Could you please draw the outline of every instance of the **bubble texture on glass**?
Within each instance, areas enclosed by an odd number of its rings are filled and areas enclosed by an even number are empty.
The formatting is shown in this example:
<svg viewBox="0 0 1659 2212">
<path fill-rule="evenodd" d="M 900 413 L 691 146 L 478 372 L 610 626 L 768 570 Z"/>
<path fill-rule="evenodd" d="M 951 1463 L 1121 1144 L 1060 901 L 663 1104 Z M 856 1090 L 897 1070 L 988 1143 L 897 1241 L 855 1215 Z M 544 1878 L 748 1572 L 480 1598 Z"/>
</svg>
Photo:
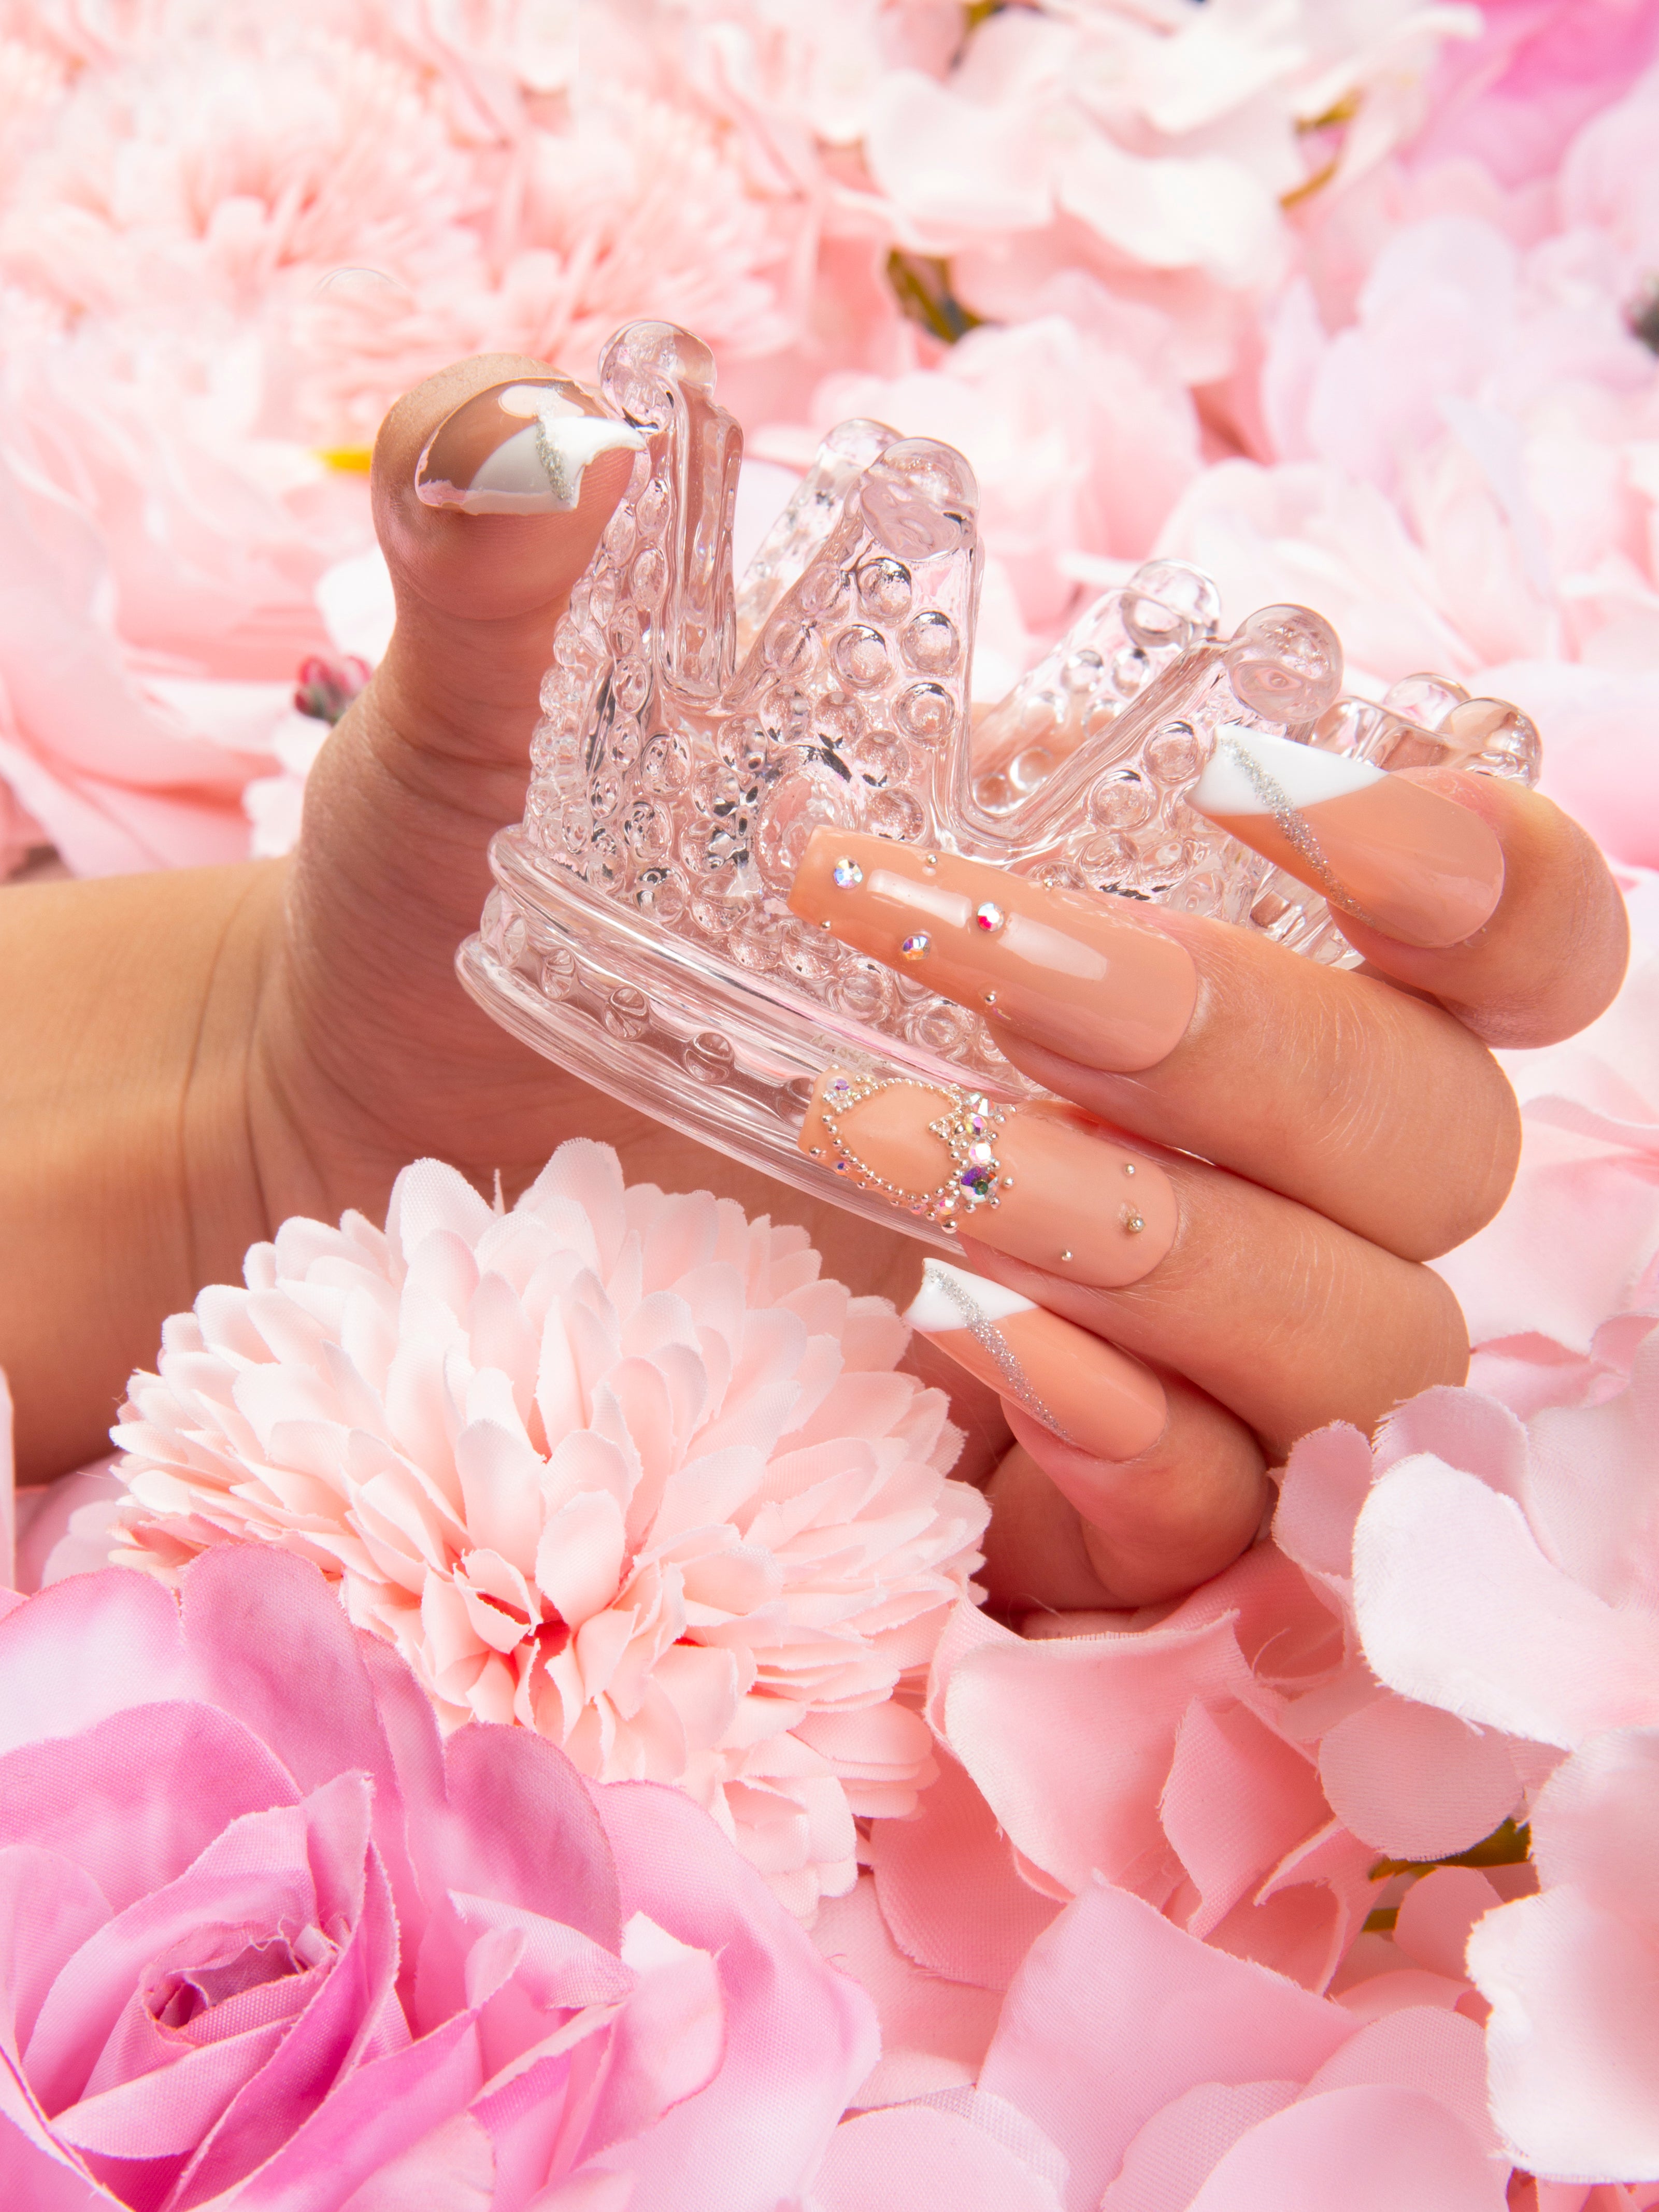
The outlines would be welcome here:
<svg viewBox="0 0 1659 2212">
<path fill-rule="evenodd" d="M 975 712 L 969 689 L 981 562 L 972 469 L 950 447 L 860 419 L 834 430 L 738 581 L 730 551 L 742 432 L 716 402 L 709 349 L 672 325 L 636 322 L 613 337 L 601 363 L 602 403 L 645 436 L 630 483 L 553 638 L 524 822 L 495 842 L 496 894 L 460 965 L 469 988 L 543 1051 L 718 1144 L 801 1180 L 780 1158 L 826 1044 L 1017 1096 L 1028 1090 L 981 1020 L 927 990 L 925 959 L 896 974 L 789 915 L 786 894 L 814 830 L 860 831 L 975 857 L 1042 882 L 1153 902 L 1225 919 L 1327 963 L 1352 959 L 1321 900 L 1185 805 L 1223 725 L 1252 726 L 1392 768 L 1445 763 L 1535 781 L 1538 733 L 1523 715 L 1431 675 L 1408 678 L 1381 705 L 1341 694 L 1342 649 L 1328 623 L 1305 607 L 1264 608 L 1224 638 L 1213 582 L 1186 563 L 1155 560 L 1095 600 L 1000 703 Z"/>
</svg>

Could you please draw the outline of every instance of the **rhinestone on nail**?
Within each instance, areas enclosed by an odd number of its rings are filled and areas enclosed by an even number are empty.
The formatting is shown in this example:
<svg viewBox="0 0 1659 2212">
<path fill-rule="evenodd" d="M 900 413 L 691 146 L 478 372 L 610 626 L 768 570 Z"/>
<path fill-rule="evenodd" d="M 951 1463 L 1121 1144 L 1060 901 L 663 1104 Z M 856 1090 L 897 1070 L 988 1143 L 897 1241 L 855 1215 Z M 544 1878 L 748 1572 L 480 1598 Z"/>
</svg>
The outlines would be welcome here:
<svg viewBox="0 0 1659 2212">
<path fill-rule="evenodd" d="M 1135 1164 L 1126 1162 L 1123 1165 L 1122 1170 L 1126 1176 L 1133 1177 L 1137 1172 Z"/>
<path fill-rule="evenodd" d="M 1145 1229 L 1146 1224 L 1142 1214 L 1127 1206 L 1121 1211 L 1120 1220 L 1126 1231 L 1131 1235 L 1139 1234 Z"/>
<path fill-rule="evenodd" d="M 995 1133 L 1014 1109 L 993 1103 L 986 1095 L 907 1077 L 880 1079 L 836 1073 L 828 1083 L 818 1109 L 820 1120 L 839 1152 L 836 1171 L 854 1176 L 862 1188 L 875 1189 L 934 1221 L 946 1233 L 955 1233 L 953 1216 L 960 1207 L 972 1211 L 985 1204 L 995 1206 L 1002 1180 L 995 1151 Z M 841 1134 L 840 1118 L 876 1092 L 896 1087 L 910 1087 L 931 1093 L 944 1101 L 945 1110 L 928 1124 L 930 1132 L 941 1139 L 951 1154 L 951 1166 L 944 1180 L 929 1192 L 909 1192 L 878 1176 Z"/>
<path fill-rule="evenodd" d="M 843 856 L 836 860 L 832 872 L 833 881 L 837 888 L 844 890 L 857 887 L 864 881 L 862 868 L 851 858 Z"/>
<path fill-rule="evenodd" d="M 907 936 L 902 940 L 900 950 L 902 957 L 908 961 L 918 961 L 925 957 L 929 948 L 930 939 L 926 933 L 917 933 Z"/>
<path fill-rule="evenodd" d="M 1061 1251 L 1059 1257 L 1062 1263 L 1068 1263 L 1072 1261 L 1073 1255 L 1069 1249 Z"/>
<path fill-rule="evenodd" d="M 975 908 L 974 919 L 978 929 L 986 933 L 994 933 L 1002 928 L 1006 918 L 1002 908 L 994 902 L 984 901 Z"/>
</svg>

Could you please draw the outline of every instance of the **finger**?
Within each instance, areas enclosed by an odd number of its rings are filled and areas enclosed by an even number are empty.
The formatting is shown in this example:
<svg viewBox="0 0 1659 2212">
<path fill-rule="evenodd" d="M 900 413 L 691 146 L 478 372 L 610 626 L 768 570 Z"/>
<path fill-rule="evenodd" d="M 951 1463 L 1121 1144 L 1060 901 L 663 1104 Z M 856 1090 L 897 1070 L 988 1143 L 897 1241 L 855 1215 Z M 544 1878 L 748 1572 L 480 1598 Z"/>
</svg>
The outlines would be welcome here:
<svg viewBox="0 0 1659 2212">
<path fill-rule="evenodd" d="M 1137 1461 L 1116 1465 L 1089 1462 L 1048 1439 L 1017 1412 L 1011 1417 L 1021 1440 L 1001 1461 L 985 1489 L 993 1516 L 981 1540 L 986 1563 L 979 1576 L 992 1606 L 1002 1613 L 1129 1608 L 1180 1595 L 1228 1566 L 1254 1540 L 1273 1495 L 1260 1450 L 1242 1426 L 1189 1387 L 1175 1383 L 1167 1437 Z"/>
<path fill-rule="evenodd" d="M 1334 970 L 1226 923 L 1084 892 L 1051 889 L 980 862 L 823 830 L 811 840 L 789 896 L 794 912 L 828 926 L 842 939 L 988 1018 L 1001 1050 L 1029 1076 L 1123 1130 L 1208 1158 L 1295 1199 L 1406 1258 L 1430 1257 L 1461 1242 L 1492 1215 L 1508 1191 L 1518 1155 L 1519 1115 L 1511 1088 L 1480 1043 L 1443 1009 L 1377 981 Z"/>
<path fill-rule="evenodd" d="M 1628 914 L 1603 856 L 1586 831 L 1550 800 L 1516 783 L 1473 774 L 1440 769 L 1407 772 L 1413 781 L 1485 819 L 1502 845 L 1505 861 L 1504 892 L 1489 921 L 1467 942 L 1447 949 L 1412 947 L 1347 917 L 1340 926 L 1372 970 L 1438 1000 L 1472 1032 L 1495 1047 L 1542 1046 L 1576 1034 L 1610 1004 L 1623 980 L 1629 957 Z"/>
<path fill-rule="evenodd" d="M 470 762 L 498 757 L 523 770 L 555 624 L 627 484 L 642 439 L 572 380 L 524 356 L 489 355 L 447 368 L 396 403 L 377 438 L 372 483 L 376 524 L 398 598 L 398 626 L 374 688 L 388 720 L 407 742 Z"/>
<path fill-rule="evenodd" d="M 431 1146 L 433 1130 L 465 1131 L 467 1164 L 518 1175 L 556 1143 L 561 1078 L 465 996 L 454 974 L 455 947 L 475 929 L 490 884 L 489 841 L 523 814 L 539 693 L 558 621 L 626 483 L 635 455 L 626 447 L 601 451 L 562 492 L 548 479 L 545 512 L 531 492 L 522 511 L 469 513 L 464 501 L 487 461 L 533 423 L 489 398 L 516 383 L 562 401 L 574 389 L 544 364 L 517 356 L 489 356 L 448 368 L 398 401 L 382 426 L 374 459 L 374 515 L 397 594 L 398 623 L 387 652 L 368 685 L 333 731 L 307 778 L 301 838 L 290 870 L 286 927 L 270 1021 L 287 1091 L 303 1076 L 310 1090 L 283 1107 L 296 1128 L 322 1118 L 333 1131 L 359 1127 L 374 1151 L 361 1188 L 371 1191 L 386 1160 Z M 416 482 L 425 455 L 429 492 L 447 487 L 448 502 L 422 500 Z M 545 1101 L 544 1116 L 526 1112 L 527 1097 Z"/>
<path fill-rule="evenodd" d="M 819 1079 L 799 1141 L 855 1186 L 884 1197 L 900 1213 L 931 1217 L 962 1239 L 976 1268 L 1156 1369 L 1181 1373 L 1237 1415 L 1274 1451 L 1336 1417 L 1370 1426 L 1401 1400 L 1435 1383 L 1460 1382 L 1467 1368 L 1468 1341 L 1459 1306 L 1440 1277 L 1377 1247 L 1313 1211 L 1195 1159 L 1129 1146 L 1060 1109 L 998 1107 L 914 1077 L 852 1077 L 833 1069 Z"/>
<path fill-rule="evenodd" d="M 1535 1046 L 1575 1033 L 1603 1010 L 1619 987 L 1627 958 L 1627 925 L 1622 902 L 1604 860 L 1588 835 L 1550 802 L 1509 779 L 1438 768 L 1386 774 L 1363 761 L 1236 726 L 1225 732 L 1188 799 L 1192 807 L 1325 896 L 1341 930 L 1380 972 L 1433 994 L 1490 1042 Z M 1473 700 L 1455 710 L 1449 732 L 1461 717 L 1490 718 L 1496 702 Z"/>
<path fill-rule="evenodd" d="M 1244 1425 L 1178 1376 L 1160 1376 L 1081 1328 L 992 1280 L 930 1258 L 921 1291 L 904 1318 L 971 1377 L 999 1391 L 1023 1452 L 1066 1504 L 1058 1514 L 1028 1486 L 1018 1502 L 1012 1498 L 1006 1457 L 992 1482 L 1001 1502 L 987 1541 L 990 1587 L 995 1602 L 1076 1606 L 1143 1602 L 1190 1586 L 1227 1565 L 1255 1533 L 1266 1496 L 1263 1454 Z M 1014 1525 L 1000 1527 L 1006 1504 Z"/>
</svg>

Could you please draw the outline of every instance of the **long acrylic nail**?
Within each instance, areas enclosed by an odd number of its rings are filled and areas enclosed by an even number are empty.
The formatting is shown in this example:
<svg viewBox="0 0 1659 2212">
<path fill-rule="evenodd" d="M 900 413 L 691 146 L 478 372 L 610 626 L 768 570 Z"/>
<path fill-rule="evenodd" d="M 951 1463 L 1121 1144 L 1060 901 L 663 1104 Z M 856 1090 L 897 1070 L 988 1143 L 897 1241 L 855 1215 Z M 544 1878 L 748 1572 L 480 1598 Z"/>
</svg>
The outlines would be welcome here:
<svg viewBox="0 0 1659 2212">
<path fill-rule="evenodd" d="M 416 477 L 416 496 L 427 505 L 457 508 L 468 514 L 539 514 L 571 512 L 579 501 L 585 470 L 602 452 L 641 448 L 646 442 L 638 431 L 605 414 L 591 396 L 568 379 L 522 380 L 490 387 L 464 402 L 439 426 L 420 457 Z"/>
<path fill-rule="evenodd" d="M 1174 1188 L 1158 1164 L 1060 1115 L 995 1104 L 982 1095 L 906 1076 L 861 1077 L 832 1067 L 819 1079 L 798 1141 L 801 1150 L 898 1208 L 1060 1275 L 1097 1287 L 1121 1287 L 1148 1274 L 1170 1248 L 1179 1222 Z"/>
<path fill-rule="evenodd" d="M 1185 1034 L 1195 1002 L 1198 980 L 1192 959 L 1178 941 L 1127 911 L 1127 903 L 1048 888 L 983 863 L 869 836 L 821 829 L 814 833 L 789 895 L 791 909 L 855 948 L 988 1018 L 995 1026 L 1097 1068 L 1124 1073 L 1144 1070 L 1163 1060 Z"/>
<path fill-rule="evenodd" d="M 1201 776 L 1187 795 L 1188 805 L 1310 887 L 1324 893 L 1334 908 L 1407 945 L 1437 949 L 1463 942 L 1489 919 L 1503 891 L 1505 862 L 1498 838 L 1480 815 L 1403 775 L 1389 775 L 1359 759 L 1324 751 L 1240 725 L 1224 725 Z"/>
<path fill-rule="evenodd" d="M 1128 1460 L 1150 1448 L 1166 1425 L 1167 1403 L 1162 1386 L 1148 1370 L 1082 1329 L 1009 1289 L 940 1261 L 926 1261 L 922 1287 L 903 1317 L 969 1372 L 1032 1416 L 1063 1441 L 1107 1462 Z"/>
</svg>

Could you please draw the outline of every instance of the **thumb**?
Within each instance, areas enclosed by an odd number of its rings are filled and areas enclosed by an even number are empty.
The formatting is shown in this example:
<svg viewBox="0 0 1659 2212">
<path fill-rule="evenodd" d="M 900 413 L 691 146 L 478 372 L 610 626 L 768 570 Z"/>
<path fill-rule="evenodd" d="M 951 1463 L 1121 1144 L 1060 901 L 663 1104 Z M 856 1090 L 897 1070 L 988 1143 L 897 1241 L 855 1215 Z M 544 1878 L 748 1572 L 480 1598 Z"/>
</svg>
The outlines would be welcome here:
<svg viewBox="0 0 1659 2212">
<path fill-rule="evenodd" d="M 397 629 L 374 684 L 375 709 L 399 743 L 437 765 L 508 768 L 522 777 L 555 626 L 629 481 L 641 440 L 566 377 L 526 356 L 481 356 L 443 370 L 397 402 L 381 426 L 374 456 L 372 489 L 376 529 L 390 568 L 397 602 Z"/>
<path fill-rule="evenodd" d="M 387 1097 L 432 1094 L 441 1067 L 461 1086 L 547 1084 L 545 1066 L 465 1000 L 453 971 L 456 946 L 475 927 L 489 884 L 489 840 L 523 815 L 540 686 L 557 623 L 630 477 L 637 440 L 545 364 L 516 355 L 479 356 L 442 371 L 395 404 L 377 439 L 372 477 L 375 521 L 396 591 L 397 625 L 384 659 L 325 744 L 307 778 L 301 837 L 289 866 L 283 911 L 279 995 L 289 1057 L 326 1065 L 331 1091 L 356 1099 L 362 1119 L 384 1114 Z M 535 466 L 536 413 L 514 413 L 495 396 L 519 386 L 518 407 L 565 395 L 602 427 L 578 485 L 570 469 L 562 487 Z M 462 1156 L 460 1139 L 434 1106 L 429 1127 L 396 1139 Z M 511 1129 L 492 1137 L 496 1161 L 543 1157 L 542 1138 Z M 478 477 L 507 490 L 498 500 L 468 495 Z M 490 459 L 527 429 L 529 441 L 489 470 Z"/>
</svg>

